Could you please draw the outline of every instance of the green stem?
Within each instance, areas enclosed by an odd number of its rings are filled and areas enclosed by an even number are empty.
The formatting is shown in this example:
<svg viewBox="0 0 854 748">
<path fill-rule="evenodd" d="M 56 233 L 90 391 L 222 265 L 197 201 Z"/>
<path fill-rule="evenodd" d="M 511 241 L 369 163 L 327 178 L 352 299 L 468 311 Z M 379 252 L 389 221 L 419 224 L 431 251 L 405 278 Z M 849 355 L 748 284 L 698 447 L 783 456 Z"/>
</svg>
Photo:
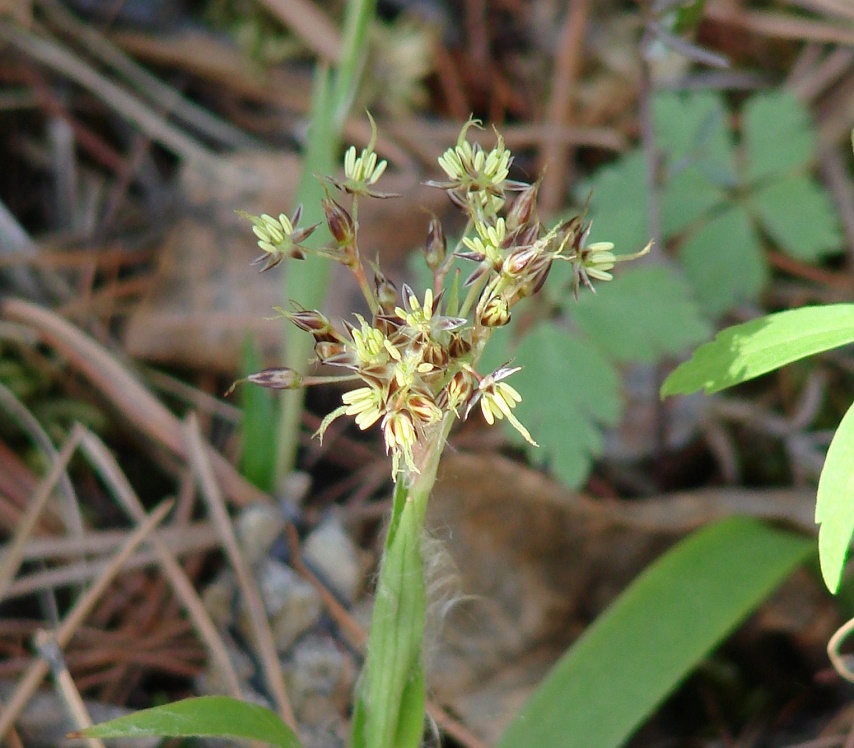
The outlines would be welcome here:
<svg viewBox="0 0 854 748">
<path fill-rule="evenodd" d="M 309 138 L 297 200 L 304 208 L 304 226 L 324 219 L 321 205 L 322 189 L 315 175 L 332 174 L 340 142 L 341 128 L 354 98 L 360 71 L 367 53 L 367 30 L 375 12 L 376 0 L 351 0 L 347 3 L 341 58 L 332 85 L 328 69 L 324 65 L 318 68 L 313 92 Z M 304 403 L 304 390 L 291 390 L 282 395 L 276 442 L 275 487 L 280 488 L 295 465 L 299 441 L 299 431 Z M 290 263 L 286 281 L 286 299 L 298 300 L 308 309 L 321 307 L 326 295 L 330 276 L 330 263 L 310 256 L 302 263 Z M 312 342 L 310 337 L 288 325 L 285 335 L 285 351 L 291 366 L 301 374 L 307 371 Z M 318 231 L 311 238 L 320 243 L 328 240 L 328 231 Z"/>
<path fill-rule="evenodd" d="M 408 482 L 402 478 L 396 483 L 392 513 L 377 586 L 365 665 L 358 687 L 353 721 L 352 748 L 417 748 L 422 737 L 425 706 L 425 687 L 422 656 L 426 611 L 426 590 L 422 552 L 423 527 L 427 505 L 452 419 L 448 418 L 436 427 L 435 438 L 424 456 L 420 472 Z"/>
</svg>

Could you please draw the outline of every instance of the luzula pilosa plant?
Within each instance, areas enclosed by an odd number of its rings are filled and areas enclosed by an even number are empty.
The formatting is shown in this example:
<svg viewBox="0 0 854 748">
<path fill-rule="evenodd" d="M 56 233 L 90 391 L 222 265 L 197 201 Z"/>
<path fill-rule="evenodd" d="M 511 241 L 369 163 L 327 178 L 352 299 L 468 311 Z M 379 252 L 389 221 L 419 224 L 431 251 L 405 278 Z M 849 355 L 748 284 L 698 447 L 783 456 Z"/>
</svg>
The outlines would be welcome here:
<svg viewBox="0 0 854 748">
<path fill-rule="evenodd" d="M 359 386 L 342 394 L 342 404 L 324 418 L 317 433 L 320 438 L 334 419 L 351 415 L 362 431 L 378 424 L 392 462 L 395 496 L 376 594 L 369 644 L 353 717 L 353 746 L 368 748 L 402 748 L 419 745 L 423 727 L 424 699 L 422 652 L 426 598 L 421 547 L 424 514 L 442 451 L 454 420 L 466 418 L 477 405 L 489 424 L 506 418 L 528 442 L 535 441 L 512 412 L 522 397 L 506 380 L 520 367 L 503 366 L 492 372 L 478 372 L 478 361 L 493 331 L 508 324 L 514 304 L 540 290 L 554 261 L 569 262 L 573 270 L 573 292 L 596 281 L 608 281 L 615 263 L 638 255 L 615 256 L 608 241 L 586 245 L 590 227 L 581 216 L 563 221 L 546 231 L 537 214 L 537 183 L 530 184 L 508 179 L 513 158 L 499 134 L 491 151 L 466 138 L 475 120 L 465 124 L 455 145 L 438 158 L 446 180 L 427 183 L 444 191 L 469 220 L 461 241 L 449 252 L 441 223 L 431 219 L 425 246 L 426 261 L 433 275 L 433 285 L 420 295 L 404 284 L 400 293 L 373 263 L 370 282 L 358 243 L 358 201 L 363 198 L 391 196 L 373 189 L 387 167 L 374 151 L 376 132 L 361 154 L 352 146 L 345 155 L 343 180 L 326 178 L 328 184 L 351 197 L 349 210 L 327 195 L 322 204 L 334 246 L 314 250 L 302 244 L 318 226 L 298 227 L 299 216 L 249 216 L 263 253 L 258 260 L 266 271 L 286 257 L 301 259 L 309 252 L 319 253 L 351 268 L 369 309 L 338 327 L 319 311 L 296 308 L 281 314 L 314 338 L 316 362 L 343 370 L 340 376 L 300 376 L 293 368 L 270 368 L 248 377 L 248 381 L 270 388 L 284 389 L 335 382 L 359 382 Z M 463 282 L 449 275 L 455 256 L 472 262 L 473 270 Z"/>
</svg>

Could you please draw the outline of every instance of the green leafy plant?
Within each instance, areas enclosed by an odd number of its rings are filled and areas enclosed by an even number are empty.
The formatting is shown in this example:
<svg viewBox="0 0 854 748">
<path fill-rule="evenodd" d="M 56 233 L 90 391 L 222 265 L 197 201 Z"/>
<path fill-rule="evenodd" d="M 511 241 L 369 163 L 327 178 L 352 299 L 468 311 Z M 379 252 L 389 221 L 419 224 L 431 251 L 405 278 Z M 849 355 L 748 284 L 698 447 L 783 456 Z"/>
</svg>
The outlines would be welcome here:
<svg viewBox="0 0 854 748">
<path fill-rule="evenodd" d="M 337 326 L 319 311 L 297 304 L 281 313 L 312 343 L 316 362 L 339 369 L 341 375 L 315 376 L 290 367 L 266 368 L 245 380 L 273 390 L 292 390 L 316 384 L 360 384 L 342 394 L 342 404 L 324 418 L 316 434 L 321 438 L 334 419 L 350 415 L 362 431 L 378 424 L 389 456 L 395 485 L 392 514 L 381 561 L 365 663 L 356 694 L 352 726 L 353 748 L 403 748 L 420 745 L 424 722 L 425 688 L 422 655 L 426 610 L 426 594 L 422 540 L 425 511 L 448 435 L 456 420 L 466 419 L 476 406 L 489 424 L 505 419 L 528 444 L 536 443 L 516 414 L 523 397 L 505 380 L 520 369 L 506 364 L 484 368 L 483 354 L 494 333 L 509 324 L 514 306 L 540 291 L 554 264 L 566 265 L 575 291 L 611 280 L 616 263 L 638 255 L 615 256 L 611 242 L 587 243 L 589 226 L 580 215 L 545 229 L 537 212 L 538 185 L 508 179 L 513 157 L 500 136 L 490 151 L 468 139 L 469 130 L 479 123 L 468 121 L 456 143 L 438 159 L 446 178 L 431 185 L 445 191 L 467 219 L 467 230 L 450 252 L 439 220 L 431 220 L 424 251 L 433 282 L 421 295 L 405 285 L 400 293 L 376 265 L 365 265 L 358 240 L 358 210 L 361 200 L 391 197 L 375 188 L 387 165 L 374 151 L 376 130 L 373 138 L 360 153 L 352 146 L 344 156 L 344 179 L 325 177 L 321 205 L 331 243 L 317 246 L 310 243 L 321 223 L 306 223 L 301 208 L 291 216 L 248 215 L 262 253 L 257 261 L 265 271 L 285 260 L 334 260 L 352 271 L 370 313 Z M 346 208 L 330 196 L 331 187 L 350 197 Z M 469 262 L 470 272 L 464 282 L 455 261 Z"/>
<path fill-rule="evenodd" d="M 690 393 L 702 389 L 710 393 L 744 382 L 802 358 L 854 342 L 854 304 L 834 304 L 784 311 L 728 328 L 718 333 L 714 340 L 698 348 L 691 358 L 672 372 L 662 386 L 661 396 Z M 854 529 L 854 407 L 846 413 L 830 446 L 818 486 L 816 521 L 821 525 L 819 533 L 819 558 L 825 583 L 832 592 L 838 591 L 845 560 Z"/>
<path fill-rule="evenodd" d="M 742 302 L 756 300 L 768 281 L 768 264 L 763 247 L 770 244 L 798 261 L 816 262 L 843 249 L 837 216 L 828 193 L 810 174 L 814 164 L 816 137 L 808 112 L 791 94 L 779 90 L 754 95 L 742 106 L 739 131 L 730 127 L 728 113 L 721 95 L 711 92 L 657 94 L 653 102 L 658 152 L 663 160 L 659 184 L 664 240 L 677 244 L 679 261 L 694 293 L 708 315 L 716 317 Z M 598 172 L 582 192 L 592 189 L 591 216 L 607 216 L 608 236 L 622 247 L 645 241 L 649 228 L 644 156 L 638 149 Z"/>
</svg>

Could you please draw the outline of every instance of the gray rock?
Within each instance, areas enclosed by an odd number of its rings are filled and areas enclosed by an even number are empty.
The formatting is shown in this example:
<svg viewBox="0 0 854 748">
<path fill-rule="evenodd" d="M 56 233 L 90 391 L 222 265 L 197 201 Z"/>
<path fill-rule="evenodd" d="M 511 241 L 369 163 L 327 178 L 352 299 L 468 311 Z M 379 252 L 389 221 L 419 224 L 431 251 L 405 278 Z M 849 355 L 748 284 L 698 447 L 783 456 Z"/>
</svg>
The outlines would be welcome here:
<svg viewBox="0 0 854 748">
<path fill-rule="evenodd" d="M 267 556 L 274 542 L 283 531 L 286 525 L 286 521 L 279 507 L 273 504 L 255 504 L 247 507 L 240 512 L 236 524 L 236 533 L 246 559 L 251 565 L 256 566 Z"/>
<path fill-rule="evenodd" d="M 359 552 L 355 544 L 343 527 L 337 515 L 330 513 L 306 538 L 302 547 L 303 560 L 322 577 L 323 581 L 347 603 L 351 603 L 355 600 L 363 582 L 363 570 Z"/>
<path fill-rule="evenodd" d="M 266 559 L 260 565 L 257 572 L 258 583 L 269 618 L 277 649 L 281 653 L 287 652 L 297 639 L 317 622 L 322 612 L 322 603 L 317 591 L 286 564 L 272 559 Z M 240 628 L 251 642 L 252 637 L 248 617 L 245 611 L 241 611 L 239 622 Z"/>
</svg>

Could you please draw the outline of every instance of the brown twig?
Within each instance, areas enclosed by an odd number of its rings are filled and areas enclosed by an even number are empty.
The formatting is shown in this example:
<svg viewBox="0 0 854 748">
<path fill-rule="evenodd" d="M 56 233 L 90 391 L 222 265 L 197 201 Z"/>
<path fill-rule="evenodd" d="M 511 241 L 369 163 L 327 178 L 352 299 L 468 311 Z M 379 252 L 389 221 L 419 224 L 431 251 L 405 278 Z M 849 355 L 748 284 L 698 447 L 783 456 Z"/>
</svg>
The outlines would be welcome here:
<svg viewBox="0 0 854 748">
<path fill-rule="evenodd" d="M 80 330 L 49 310 L 21 299 L 7 299 L 0 302 L 0 317 L 10 321 L 25 324 L 37 331 L 45 342 L 52 346 L 69 359 L 74 367 L 90 380 L 96 390 L 100 393 L 130 421 L 133 426 L 156 442 L 164 446 L 181 459 L 187 459 L 187 442 L 181 437 L 182 427 L 180 421 L 102 346 Z M 206 444 L 207 453 L 217 477 L 228 496 L 238 504 L 244 505 L 254 501 L 270 501 L 269 497 L 246 481 L 226 459 Z"/>
<path fill-rule="evenodd" d="M 590 11 L 590 0 L 569 0 L 560 33 L 559 48 L 552 80 L 551 95 L 544 120 L 553 130 L 554 134 L 563 128 L 572 126 L 578 79 L 584 54 L 584 35 Z M 562 206 L 567 185 L 573 182 L 572 145 L 552 137 L 546 139 L 540 152 L 539 169 L 543 176 L 539 193 L 541 210 L 547 214 L 556 213 Z"/>
<path fill-rule="evenodd" d="M 72 455 L 76 449 L 83 433 L 83 428 L 76 424 L 48 473 L 39 485 L 24 516 L 20 522 L 11 541 L 6 547 L 0 565 L 0 600 L 2 600 L 24 557 L 26 544 L 59 478 L 63 474 Z"/>
<path fill-rule="evenodd" d="M 216 664 L 230 693 L 237 699 L 241 696 L 240 681 L 216 627 L 188 577 L 166 545 L 153 535 L 151 541 L 160 563 L 177 596 L 184 606 L 198 634 L 207 647 L 212 659 Z M 140 522 L 145 513 L 142 504 L 112 455 L 98 437 L 87 430 L 83 436 L 82 447 L 87 456 L 126 513 L 136 522 Z"/>
<path fill-rule="evenodd" d="M 171 508 L 171 502 L 164 502 L 149 515 L 144 523 L 139 526 L 119 553 L 114 556 L 109 566 L 93 585 L 80 597 L 58 628 L 56 635 L 56 641 L 61 648 L 65 648 L 77 630 L 137 547 L 164 518 Z M 48 672 L 48 664 L 40 658 L 33 661 L 24 676 L 18 683 L 11 697 L 0 715 L 0 741 L 16 720 Z"/>
<path fill-rule="evenodd" d="M 288 698 L 282 670 L 278 657 L 274 640 L 259 589 L 250 567 L 241 550 L 223 502 L 195 416 L 191 414 L 188 418 L 185 429 L 188 443 L 189 459 L 194 468 L 202 496 L 219 534 L 222 546 L 234 571 L 249 617 L 254 638 L 269 689 L 276 703 L 281 717 L 293 730 L 297 731 L 296 720 Z"/>
</svg>

